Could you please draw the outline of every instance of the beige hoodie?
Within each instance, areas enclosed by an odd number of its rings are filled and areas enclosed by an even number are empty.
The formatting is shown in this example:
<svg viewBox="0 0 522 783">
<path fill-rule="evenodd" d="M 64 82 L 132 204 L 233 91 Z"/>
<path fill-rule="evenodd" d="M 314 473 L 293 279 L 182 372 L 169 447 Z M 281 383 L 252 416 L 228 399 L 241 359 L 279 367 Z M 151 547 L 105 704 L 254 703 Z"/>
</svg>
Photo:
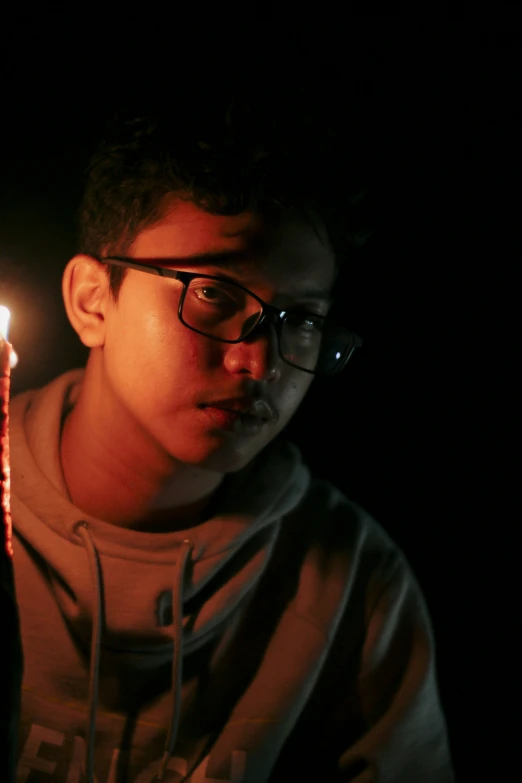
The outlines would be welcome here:
<svg viewBox="0 0 522 783">
<path fill-rule="evenodd" d="M 150 533 L 123 529 L 84 514 L 70 503 L 60 467 L 60 423 L 78 394 L 84 371 L 65 373 L 43 389 L 21 393 L 11 405 L 11 465 L 15 576 L 25 662 L 17 779 L 18 783 L 151 783 L 163 773 L 165 783 L 273 783 L 305 780 L 416 783 L 449 783 L 454 780 L 445 721 L 438 695 L 432 630 L 424 599 L 404 555 L 374 519 L 327 482 L 312 480 L 296 447 L 279 438 L 241 471 L 227 477 L 214 518 L 177 533 Z"/>
</svg>

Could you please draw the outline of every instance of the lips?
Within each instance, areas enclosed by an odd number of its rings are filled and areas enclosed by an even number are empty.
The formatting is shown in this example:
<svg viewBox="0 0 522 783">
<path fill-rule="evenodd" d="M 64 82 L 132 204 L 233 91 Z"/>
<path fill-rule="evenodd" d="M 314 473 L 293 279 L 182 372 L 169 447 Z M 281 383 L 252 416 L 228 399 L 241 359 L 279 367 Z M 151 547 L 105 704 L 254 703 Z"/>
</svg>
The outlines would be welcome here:
<svg viewBox="0 0 522 783">
<path fill-rule="evenodd" d="M 271 404 L 267 401 L 263 399 L 245 398 L 229 398 L 204 403 L 199 407 L 206 408 L 211 407 L 232 413 L 250 417 L 265 422 L 277 420 L 277 413 Z"/>
</svg>

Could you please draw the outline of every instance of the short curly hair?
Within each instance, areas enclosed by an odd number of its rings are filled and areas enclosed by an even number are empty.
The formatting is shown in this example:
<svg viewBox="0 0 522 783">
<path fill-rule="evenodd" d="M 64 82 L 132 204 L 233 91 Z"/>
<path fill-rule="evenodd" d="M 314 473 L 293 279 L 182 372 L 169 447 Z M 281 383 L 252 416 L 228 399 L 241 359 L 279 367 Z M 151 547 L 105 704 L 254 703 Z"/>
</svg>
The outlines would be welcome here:
<svg viewBox="0 0 522 783">
<path fill-rule="evenodd" d="M 335 121 L 331 111 L 313 101 L 306 90 L 295 89 L 290 95 L 257 90 L 254 98 L 245 98 L 223 90 L 192 100 L 176 99 L 174 107 L 167 110 L 116 111 L 88 166 L 86 186 L 78 214 L 79 226 L 78 251 L 99 258 L 105 255 L 124 255 L 140 231 L 162 218 L 167 196 L 176 195 L 213 214 L 233 216 L 249 210 L 275 220 L 285 212 L 295 210 L 312 224 L 311 214 L 321 217 L 339 265 L 351 248 L 362 245 L 369 234 L 359 220 L 357 207 L 362 197 L 356 142 L 347 130 L 346 120 Z M 112 296 L 116 301 L 127 269 L 107 265 Z"/>
</svg>

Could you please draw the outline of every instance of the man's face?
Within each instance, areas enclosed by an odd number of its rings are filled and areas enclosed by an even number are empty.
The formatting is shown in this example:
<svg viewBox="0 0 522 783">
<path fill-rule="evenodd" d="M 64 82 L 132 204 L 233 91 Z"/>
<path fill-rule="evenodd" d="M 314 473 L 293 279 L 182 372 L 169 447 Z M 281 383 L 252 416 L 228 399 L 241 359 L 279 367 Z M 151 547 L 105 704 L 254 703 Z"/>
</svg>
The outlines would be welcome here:
<svg viewBox="0 0 522 783">
<path fill-rule="evenodd" d="M 238 471 L 253 458 L 285 427 L 304 397 L 314 376 L 286 364 L 279 356 L 275 328 L 268 319 L 243 342 L 232 344 L 217 342 L 187 328 L 178 318 L 178 307 L 183 285 L 180 281 L 128 270 L 116 304 L 108 302 L 102 363 L 104 388 L 116 397 L 124 426 L 125 418 L 178 462 L 220 472 Z M 289 218 L 276 228 L 269 228 L 258 215 L 214 216 L 189 203 L 173 200 L 164 219 L 140 233 L 127 254 L 134 259 L 167 259 L 170 268 L 226 277 L 242 284 L 266 302 L 282 309 L 296 307 L 325 315 L 329 309 L 327 300 L 314 300 L 309 291 L 330 292 L 334 275 L 334 257 L 321 232 L 323 242 L 304 221 Z M 242 397 L 265 399 L 276 416 L 270 420 L 253 422 L 220 414 L 208 403 Z M 224 251 L 239 251 L 242 255 L 225 267 L 218 260 L 190 262 L 187 257 Z"/>
</svg>

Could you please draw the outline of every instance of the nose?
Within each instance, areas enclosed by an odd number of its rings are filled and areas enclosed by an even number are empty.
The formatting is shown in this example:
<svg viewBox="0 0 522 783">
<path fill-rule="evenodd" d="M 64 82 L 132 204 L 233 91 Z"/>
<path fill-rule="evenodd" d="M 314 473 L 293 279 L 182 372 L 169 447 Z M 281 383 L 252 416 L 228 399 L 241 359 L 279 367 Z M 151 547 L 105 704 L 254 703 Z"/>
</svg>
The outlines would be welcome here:
<svg viewBox="0 0 522 783">
<path fill-rule="evenodd" d="M 255 381 L 273 381 L 279 379 L 281 372 L 281 361 L 278 348 L 278 339 L 275 327 L 270 319 L 266 319 L 253 330 L 242 342 L 228 345 L 225 357 L 225 365 L 231 373 L 244 373 L 250 375 Z"/>
</svg>

